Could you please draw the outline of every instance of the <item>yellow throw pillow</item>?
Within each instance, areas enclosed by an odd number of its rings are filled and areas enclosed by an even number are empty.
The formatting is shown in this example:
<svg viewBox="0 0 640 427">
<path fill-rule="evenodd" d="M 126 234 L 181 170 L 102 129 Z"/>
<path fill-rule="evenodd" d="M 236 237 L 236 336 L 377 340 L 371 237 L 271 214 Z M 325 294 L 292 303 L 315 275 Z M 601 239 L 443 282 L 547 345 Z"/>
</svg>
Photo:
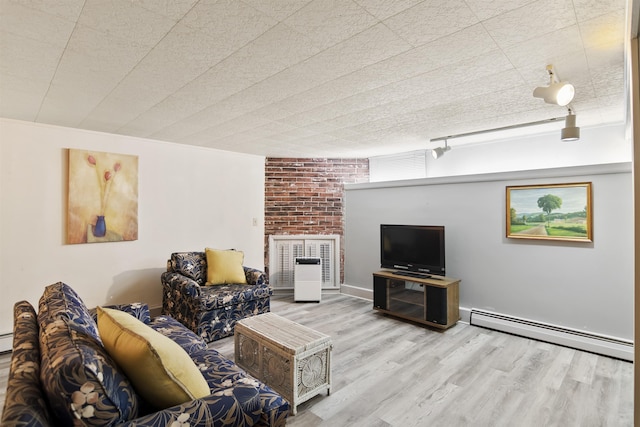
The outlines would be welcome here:
<svg viewBox="0 0 640 427">
<path fill-rule="evenodd" d="M 243 252 L 232 250 L 219 250 L 207 248 L 205 250 L 207 262 L 207 285 L 232 284 L 240 283 L 241 284 L 246 284 L 246 278 L 243 266 L 244 256 Z"/>
<path fill-rule="evenodd" d="M 110 355 L 123 370 L 137 391 L 145 400 L 159 409 L 165 408 L 210 395 L 210 389 L 201 372 L 183 348 L 169 338 L 161 334 L 131 315 L 119 310 L 97 307 L 98 329 L 105 348 Z"/>
</svg>

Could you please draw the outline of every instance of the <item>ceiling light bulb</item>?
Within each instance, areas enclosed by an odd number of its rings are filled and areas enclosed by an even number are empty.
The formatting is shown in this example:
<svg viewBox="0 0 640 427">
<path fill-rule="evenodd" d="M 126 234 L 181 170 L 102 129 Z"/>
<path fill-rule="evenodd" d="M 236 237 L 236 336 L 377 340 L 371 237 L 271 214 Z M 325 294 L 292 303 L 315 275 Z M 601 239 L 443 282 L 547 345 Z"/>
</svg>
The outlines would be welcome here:
<svg viewBox="0 0 640 427">
<path fill-rule="evenodd" d="M 555 97 L 556 98 L 555 103 L 561 106 L 565 106 L 569 104 L 573 99 L 575 95 L 575 89 L 573 85 L 569 83 L 565 82 L 555 83 L 554 85 L 558 86 Z"/>
<path fill-rule="evenodd" d="M 575 90 L 574 86 L 567 82 L 555 82 L 557 83 L 552 83 L 547 87 L 538 87 L 534 90 L 533 95 L 534 97 L 543 98 L 546 103 L 559 105 L 560 106 L 566 106 L 572 101 L 575 95 Z"/>
<path fill-rule="evenodd" d="M 445 152 L 449 151 L 452 148 L 447 145 L 447 141 L 445 139 L 445 146 L 443 147 L 438 147 L 434 149 L 431 150 L 432 155 L 434 159 L 437 159 L 443 156 Z"/>
</svg>

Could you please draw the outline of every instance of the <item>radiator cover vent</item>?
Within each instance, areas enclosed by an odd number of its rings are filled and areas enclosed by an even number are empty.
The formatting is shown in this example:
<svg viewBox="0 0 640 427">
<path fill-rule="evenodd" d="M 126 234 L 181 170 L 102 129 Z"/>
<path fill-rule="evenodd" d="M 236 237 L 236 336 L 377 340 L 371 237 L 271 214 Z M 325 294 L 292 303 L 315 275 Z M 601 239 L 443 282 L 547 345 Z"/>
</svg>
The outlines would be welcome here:
<svg viewBox="0 0 640 427">
<path fill-rule="evenodd" d="M 493 312 L 476 309 L 471 309 L 470 324 L 539 340 L 621 359 L 633 362 L 634 352 L 634 346 L 632 341 L 582 331 L 516 317 Z"/>
</svg>

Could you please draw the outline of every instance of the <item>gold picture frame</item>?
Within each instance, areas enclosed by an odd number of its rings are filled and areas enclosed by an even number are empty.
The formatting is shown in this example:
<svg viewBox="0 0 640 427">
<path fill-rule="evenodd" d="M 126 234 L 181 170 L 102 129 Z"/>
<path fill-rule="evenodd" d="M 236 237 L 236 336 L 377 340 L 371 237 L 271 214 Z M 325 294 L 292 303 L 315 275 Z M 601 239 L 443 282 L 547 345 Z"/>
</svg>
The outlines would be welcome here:
<svg viewBox="0 0 640 427">
<path fill-rule="evenodd" d="M 508 186 L 506 188 L 506 237 L 516 239 L 554 240 L 576 242 L 593 242 L 592 197 L 592 182 L 581 182 L 580 183 Z"/>
</svg>

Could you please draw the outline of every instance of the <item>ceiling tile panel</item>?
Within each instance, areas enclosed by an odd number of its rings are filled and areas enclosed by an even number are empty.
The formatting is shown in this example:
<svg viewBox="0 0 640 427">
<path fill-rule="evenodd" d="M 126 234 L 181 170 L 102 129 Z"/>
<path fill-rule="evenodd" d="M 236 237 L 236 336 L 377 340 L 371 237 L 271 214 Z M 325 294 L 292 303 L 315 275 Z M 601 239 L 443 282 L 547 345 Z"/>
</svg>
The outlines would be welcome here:
<svg viewBox="0 0 640 427">
<path fill-rule="evenodd" d="M 11 76 L 22 79 L 24 83 L 21 90 L 25 92 L 29 92 L 28 82 L 32 81 L 49 83 L 54 75 L 63 50 L 41 41 L 23 37 L 0 30 L 0 71 L 2 80 L 7 76 Z"/>
<path fill-rule="evenodd" d="M 553 32 L 576 24 L 576 18 L 572 0 L 538 0 L 527 5 L 484 21 L 483 25 L 499 45 L 504 49 Z"/>
<path fill-rule="evenodd" d="M 598 0 L 573 0 L 574 5 L 578 22 L 583 22 L 592 19 L 596 17 L 614 12 L 624 12 L 627 2 L 624 0 L 610 0 L 606 1 Z"/>
<path fill-rule="evenodd" d="M 220 41 L 220 45 L 233 52 L 277 24 L 277 21 L 260 11 L 237 0 L 221 0 L 219 1 L 199 1 L 184 17 L 181 22 L 206 34 Z"/>
<path fill-rule="evenodd" d="M 124 78 L 149 51 L 148 46 L 144 46 L 131 39 L 126 39 L 113 34 L 103 32 L 81 25 L 77 25 L 70 39 L 62 59 L 57 74 L 63 74 L 67 72 L 96 73 L 109 73 L 120 76 L 118 81 Z"/>
<path fill-rule="evenodd" d="M 559 77 L 574 83 L 577 93 L 572 105 L 581 126 L 625 121 L 625 0 L 154 0 L 3 0 L 0 15 L 0 116 L 264 155 L 359 157 L 424 148 L 428 138 L 564 116 L 567 110 L 532 97 L 532 89 L 549 81 L 545 66 L 552 63 Z"/>
<path fill-rule="evenodd" d="M 533 2 L 534 0 L 511 0 L 507 1 L 501 0 L 465 0 L 465 2 L 479 19 L 483 21 L 488 19 L 519 8 Z"/>
<path fill-rule="evenodd" d="M 579 24 L 580 30 L 583 38 L 583 42 L 586 49 L 595 49 L 603 51 L 623 45 L 626 33 L 626 29 L 616 24 L 626 19 L 624 11 L 617 11 L 608 14 L 599 16 L 590 20 L 584 21 Z"/>
<path fill-rule="evenodd" d="M 43 98 L 49 85 L 36 87 L 32 86 L 27 92 L 20 90 L 26 85 L 16 78 L 9 76 L 0 80 L 0 117 L 11 117 L 18 120 L 31 121 L 35 121 Z"/>
<path fill-rule="evenodd" d="M 197 104 L 216 102 L 242 90 L 306 59 L 320 51 L 309 43 L 306 37 L 292 30 L 283 24 L 279 24 L 214 66 L 205 73 L 178 91 L 176 95 L 193 101 Z"/>
<path fill-rule="evenodd" d="M 427 44 L 419 48 L 409 50 L 320 85 L 307 91 L 288 98 L 278 103 L 280 108 L 291 111 L 306 111 L 362 92 L 379 89 L 386 92 L 388 85 L 414 77 L 455 62 L 465 60 L 490 51 L 497 48 L 482 26 L 478 25 L 446 37 L 442 44 L 447 46 L 446 50 L 438 43 Z M 500 67 L 505 61 L 504 55 L 501 59 L 491 57 L 499 61 L 495 68 Z"/>
<path fill-rule="evenodd" d="M 70 20 L 36 9 L 32 9 L 18 2 L 4 0 L 0 8 L 0 26 L 3 32 L 9 33 L 48 44 L 62 49 L 67 43 L 75 24 L 75 20 Z"/>
<path fill-rule="evenodd" d="M 317 48 L 325 49 L 345 40 L 354 35 L 380 22 L 354 2 L 346 0 L 314 0 L 285 20 L 285 24 L 301 34 L 305 34 Z"/>
<path fill-rule="evenodd" d="M 17 4 L 52 15 L 74 22 L 76 21 L 84 6 L 85 0 L 3 0 L 2 8 L 4 9 L 8 3 L 13 3 Z"/>
<path fill-rule="evenodd" d="M 354 1 L 364 8 L 375 17 L 381 20 L 384 20 L 391 17 L 412 7 L 423 1 L 424 0 L 356 0 Z"/>
<path fill-rule="evenodd" d="M 580 32 L 577 25 L 573 25 L 543 36 L 540 36 L 512 46 L 504 50 L 505 53 L 516 68 L 525 67 L 532 64 L 536 66 L 544 69 L 547 64 L 553 64 L 556 60 L 580 51 L 584 49 Z"/>
<path fill-rule="evenodd" d="M 148 10 L 171 19 L 172 20 L 177 21 L 183 17 L 199 0 L 136 0 L 136 4 L 141 7 Z"/>
<path fill-rule="evenodd" d="M 176 24 L 175 20 L 146 9 L 129 0 L 112 0 L 108 1 L 98 0 L 87 0 L 78 22 L 82 25 L 125 39 L 135 40 L 136 43 L 150 47 L 156 45 L 171 29 Z"/>
<path fill-rule="evenodd" d="M 246 4 L 262 12 L 266 15 L 273 18 L 278 21 L 282 21 L 296 12 L 308 4 L 312 0 L 281 0 L 275 1 L 253 0 L 241 0 Z"/>
<path fill-rule="evenodd" d="M 414 46 L 418 46 L 456 32 L 480 22 L 463 0 L 432 0 L 422 2 L 415 6 L 385 20 L 385 24 L 404 39 Z"/>
</svg>

